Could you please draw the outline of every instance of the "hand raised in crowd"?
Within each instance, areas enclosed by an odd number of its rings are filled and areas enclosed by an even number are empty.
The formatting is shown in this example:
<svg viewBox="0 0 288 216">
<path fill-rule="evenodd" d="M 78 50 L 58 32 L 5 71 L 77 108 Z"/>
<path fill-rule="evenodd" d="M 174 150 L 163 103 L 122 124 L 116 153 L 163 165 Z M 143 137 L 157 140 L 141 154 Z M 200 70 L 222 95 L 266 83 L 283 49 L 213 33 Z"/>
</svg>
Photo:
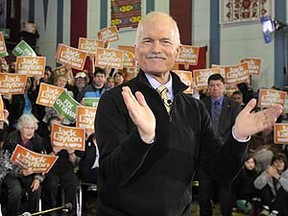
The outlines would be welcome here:
<svg viewBox="0 0 288 216">
<path fill-rule="evenodd" d="M 145 143 L 151 143 L 151 141 L 155 138 L 155 134 L 156 122 L 155 117 L 153 113 L 147 104 L 143 95 L 141 92 L 136 92 L 134 97 L 129 87 L 126 86 L 122 88 L 122 95 L 130 116 L 137 128 L 141 138 Z"/>
<path fill-rule="evenodd" d="M 255 106 L 256 104 L 256 99 L 251 99 L 247 105 L 245 107 L 238 115 L 235 122 L 234 129 L 234 135 L 235 135 L 237 139 L 242 140 L 246 139 L 247 137 L 257 133 L 265 129 L 273 126 L 276 120 L 282 112 L 283 107 L 279 105 L 272 106 L 267 109 L 257 112 L 251 112 Z"/>
<path fill-rule="evenodd" d="M 61 150 L 61 149 L 57 147 L 54 146 L 53 148 L 53 152 L 56 156 Z"/>
<path fill-rule="evenodd" d="M 40 185 L 40 183 L 39 179 L 34 179 L 30 187 L 31 189 L 32 187 L 32 192 L 33 192 L 39 189 Z"/>
<path fill-rule="evenodd" d="M 23 169 L 22 173 L 24 177 L 25 176 L 28 176 L 34 173 L 32 171 L 31 169 Z"/>
<path fill-rule="evenodd" d="M 279 178 L 280 176 L 276 168 L 272 165 L 273 166 L 268 166 L 267 171 L 266 169 L 266 173 L 270 176 L 275 178 Z"/>
</svg>

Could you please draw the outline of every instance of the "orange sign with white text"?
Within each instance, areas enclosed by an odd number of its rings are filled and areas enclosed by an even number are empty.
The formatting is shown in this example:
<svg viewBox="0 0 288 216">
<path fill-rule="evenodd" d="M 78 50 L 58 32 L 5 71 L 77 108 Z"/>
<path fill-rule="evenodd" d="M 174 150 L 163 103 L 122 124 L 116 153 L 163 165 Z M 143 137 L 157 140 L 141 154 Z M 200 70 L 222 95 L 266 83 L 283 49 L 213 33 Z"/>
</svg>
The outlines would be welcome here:
<svg viewBox="0 0 288 216">
<path fill-rule="evenodd" d="M 97 49 L 97 47 L 104 48 L 104 41 L 97 40 L 95 39 L 91 39 L 87 38 L 79 37 L 78 44 L 78 49 L 82 50 L 86 52 L 91 55 L 91 54 L 94 55 Z"/>
<path fill-rule="evenodd" d="M 189 94 L 193 94 L 193 90 L 192 86 L 193 82 L 192 72 L 191 71 L 177 70 L 173 70 L 173 72 L 174 72 L 179 76 L 181 81 L 188 86 L 189 86 L 184 92 Z"/>
<path fill-rule="evenodd" d="M 3 35 L 1 31 L 0 34 L 0 53 L 5 52 L 7 52 L 5 41 Z"/>
<path fill-rule="evenodd" d="M 225 70 L 226 82 L 228 84 L 236 84 L 245 82 L 250 79 L 248 67 L 248 62 L 243 62 L 243 63 L 235 65 L 227 66 L 225 66 Z"/>
<path fill-rule="evenodd" d="M 193 70 L 193 75 L 195 83 L 198 89 L 204 89 L 208 88 L 208 79 L 210 75 L 215 74 L 220 74 L 221 69 L 219 68 L 206 68 L 208 69 L 203 69 Z"/>
<path fill-rule="evenodd" d="M 29 76 L 30 77 L 35 77 L 33 76 L 42 77 L 44 76 L 46 61 L 46 57 L 40 56 L 35 57 L 29 56 L 18 56 L 16 60 L 16 72 L 19 74 L 24 74 Z"/>
<path fill-rule="evenodd" d="M 44 106 L 53 107 L 53 105 L 57 99 L 62 93 L 64 90 L 65 89 L 57 86 L 56 86 L 48 84 L 42 82 L 40 85 L 39 92 L 37 97 L 36 104 L 42 105 Z"/>
<path fill-rule="evenodd" d="M 111 49 L 97 48 L 97 51 L 95 57 L 95 65 L 101 67 L 108 67 L 122 69 L 123 67 L 123 61 L 124 51 L 120 50 Z"/>
<path fill-rule="evenodd" d="M 18 144 L 13 152 L 13 153 L 10 160 L 23 169 L 27 170 L 27 169 L 31 170 L 32 173 L 48 173 L 58 158 L 58 156 L 46 155 L 34 152 Z"/>
<path fill-rule="evenodd" d="M 85 151 L 85 130 L 84 128 L 70 127 L 62 125 L 57 124 L 53 124 L 52 126 L 51 137 L 51 145 L 61 149 L 73 148 L 72 149 L 81 151 Z"/>
<path fill-rule="evenodd" d="M 193 65 L 197 65 L 198 63 L 199 53 L 199 49 L 201 48 L 197 47 L 188 45 L 181 45 L 180 48 L 180 52 L 178 57 L 176 61 L 176 63 L 183 64 Z"/>
<path fill-rule="evenodd" d="M 9 73 L 0 73 L 0 93 L 3 94 L 9 94 L 9 93 L 13 95 L 19 94 L 23 94 L 25 89 L 25 87 L 27 80 L 28 76 L 26 75 L 15 74 Z"/>
<path fill-rule="evenodd" d="M 258 99 L 258 107 L 265 108 L 267 108 L 274 105 L 278 104 L 283 106 L 284 107 L 285 102 L 286 98 L 286 94 L 288 94 L 284 91 L 280 91 L 272 89 L 260 89 Z"/>
<path fill-rule="evenodd" d="M 119 34 L 116 26 L 112 26 L 110 27 L 104 28 L 100 30 L 97 34 L 99 40 L 107 42 L 106 41 L 110 42 L 117 41 L 118 41 L 120 37 L 119 38 Z"/>
<path fill-rule="evenodd" d="M 288 144 L 288 123 L 275 123 L 274 126 L 274 143 L 277 144 Z"/>
<path fill-rule="evenodd" d="M 0 95 L 0 121 L 4 121 L 4 106 L 1 94 Z"/>
<path fill-rule="evenodd" d="M 78 106 L 76 112 L 76 127 L 88 129 L 90 129 L 94 131 L 94 124 L 96 112 L 97 108 L 93 107 L 82 106 Z"/>
<path fill-rule="evenodd" d="M 241 63 L 243 62 L 247 62 L 248 64 L 248 68 L 250 76 L 251 75 L 260 75 L 261 69 L 261 59 L 259 58 L 244 58 L 246 59 L 241 59 Z"/>
<path fill-rule="evenodd" d="M 83 70 L 85 63 L 87 55 L 87 54 L 85 51 L 81 50 L 68 46 L 64 44 L 58 44 L 57 52 L 56 57 L 57 62 L 60 63 L 64 65 L 68 65 L 72 68 L 79 70 Z"/>
</svg>

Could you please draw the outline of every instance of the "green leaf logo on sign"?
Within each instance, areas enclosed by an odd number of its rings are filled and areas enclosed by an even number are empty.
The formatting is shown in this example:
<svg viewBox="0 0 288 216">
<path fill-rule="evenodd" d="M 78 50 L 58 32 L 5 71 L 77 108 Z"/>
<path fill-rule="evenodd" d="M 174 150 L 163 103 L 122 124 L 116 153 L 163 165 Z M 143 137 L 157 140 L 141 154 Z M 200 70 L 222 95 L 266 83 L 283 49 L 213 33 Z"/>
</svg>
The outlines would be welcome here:
<svg viewBox="0 0 288 216">
<path fill-rule="evenodd" d="M 21 40 L 12 51 L 13 55 L 17 57 L 20 56 L 31 56 L 35 57 L 37 56 L 33 49 L 23 40 Z"/>
</svg>

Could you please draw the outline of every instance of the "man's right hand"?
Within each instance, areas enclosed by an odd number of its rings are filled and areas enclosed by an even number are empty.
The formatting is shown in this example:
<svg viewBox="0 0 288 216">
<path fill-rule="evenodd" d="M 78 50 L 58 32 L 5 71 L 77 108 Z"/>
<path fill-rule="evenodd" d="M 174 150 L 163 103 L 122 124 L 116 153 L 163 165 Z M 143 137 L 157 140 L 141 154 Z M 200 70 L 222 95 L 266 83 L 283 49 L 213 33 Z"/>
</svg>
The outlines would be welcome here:
<svg viewBox="0 0 288 216">
<path fill-rule="evenodd" d="M 122 95 L 130 116 L 137 128 L 141 138 L 145 143 L 150 144 L 152 140 L 154 140 L 155 137 L 156 121 L 155 117 L 153 113 L 147 104 L 143 95 L 141 92 L 136 92 L 134 97 L 132 93 L 130 88 L 126 86 L 125 85 L 122 89 Z"/>
</svg>

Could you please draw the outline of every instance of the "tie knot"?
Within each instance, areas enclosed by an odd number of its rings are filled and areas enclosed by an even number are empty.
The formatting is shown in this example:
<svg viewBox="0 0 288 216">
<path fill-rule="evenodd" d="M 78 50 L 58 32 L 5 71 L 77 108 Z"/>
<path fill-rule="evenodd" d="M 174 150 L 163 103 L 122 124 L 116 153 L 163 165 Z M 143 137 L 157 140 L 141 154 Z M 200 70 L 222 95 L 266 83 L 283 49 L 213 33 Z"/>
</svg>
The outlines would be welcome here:
<svg viewBox="0 0 288 216">
<path fill-rule="evenodd" d="M 160 85 L 157 89 L 157 91 L 160 95 L 167 94 L 168 90 L 168 88 L 164 85 Z"/>
<path fill-rule="evenodd" d="M 216 106 L 220 105 L 220 102 L 219 101 L 215 101 L 214 104 Z"/>
</svg>

